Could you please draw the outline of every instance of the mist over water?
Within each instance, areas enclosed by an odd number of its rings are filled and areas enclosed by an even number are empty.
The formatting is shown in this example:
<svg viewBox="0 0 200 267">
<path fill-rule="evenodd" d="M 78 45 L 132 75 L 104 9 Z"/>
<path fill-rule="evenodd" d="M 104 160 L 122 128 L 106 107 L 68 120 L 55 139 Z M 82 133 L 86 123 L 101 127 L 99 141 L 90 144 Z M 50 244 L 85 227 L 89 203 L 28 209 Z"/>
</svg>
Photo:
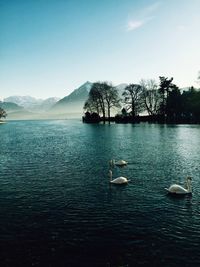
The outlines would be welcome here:
<svg viewBox="0 0 200 267">
<path fill-rule="evenodd" d="M 85 124 L 78 120 L 53 120 L 51 121 L 13 121 L 0 125 L 0 258 L 1 266 L 131 266 L 199 266 L 200 262 L 199 242 L 200 238 L 200 174 L 199 170 L 200 162 L 200 125 L 190 125 L 128 124 L 95 125 Z M 164 188 L 176 182 L 183 185 L 185 176 L 192 176 L 193 196 L 178 197 L 167 196 Z M 109 184 L 108 172 L 109 168 L 108 163 L 110 159 L 123 159 L 129 162 L 128 166 L 124 168 L 114 168 L 113 177 L 123 175 L 132 181 L 126 186 L 115 186 Z"/>
</svg>

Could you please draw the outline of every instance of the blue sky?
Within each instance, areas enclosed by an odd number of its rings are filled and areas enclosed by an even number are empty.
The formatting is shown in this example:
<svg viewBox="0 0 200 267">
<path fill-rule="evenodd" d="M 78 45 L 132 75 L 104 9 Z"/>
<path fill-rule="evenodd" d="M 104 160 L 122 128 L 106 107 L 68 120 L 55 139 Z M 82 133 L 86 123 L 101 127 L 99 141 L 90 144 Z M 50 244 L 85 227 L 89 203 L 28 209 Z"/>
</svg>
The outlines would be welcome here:
<svg viewBox="0 0 200 267">
<path fill-rule="evenodd" d="M 122 83 L 137 83 L 143 78 L 147 79 L 152 78 L 158 80 L 158 76 L 174 77 L 174 82 L 180 87 L 197 86 L 196 80 L 200 66 L 200 0 L 165 0 L 161 1 L 141 0 L 16 0 L 0 0 L 0 99 L 12 95 L 29 95 L 40 98 L 46 98 L 52 96 L 64 97 L 87 80 L 92 82 L 99 81 L 111 81 L 116 85 Z"/>
</svg>

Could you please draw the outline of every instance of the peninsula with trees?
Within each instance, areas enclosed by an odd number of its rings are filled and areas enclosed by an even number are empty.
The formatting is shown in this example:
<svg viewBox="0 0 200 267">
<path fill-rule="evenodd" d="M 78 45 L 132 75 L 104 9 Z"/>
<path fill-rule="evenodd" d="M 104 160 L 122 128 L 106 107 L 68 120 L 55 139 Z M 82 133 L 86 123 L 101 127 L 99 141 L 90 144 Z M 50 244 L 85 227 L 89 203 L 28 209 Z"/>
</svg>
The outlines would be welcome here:
<svg viewBox="0 0 200 267">
<path fill-rule="evenodd" d="M 155 80 L 143 80 L 138 84 L 130 84 L 125 87 L 121 95 L 119 93 L 116 88 L 112 84 L 105 82 L 97 82 L 92 85 L 88 98 L 83 106 L 85 114 L 83 117 L 83 122 L 90 123 L 109 122 L 113 121 L 117 123 L 132 123 L 144 121 L 150 122 L 169 123 L 200 123 L 200 90 L 193 87 L 191 87 L 186 90 L 181 90 L 177 85 L 173 83 L 173 78 L 168 78 L 160 75 L 159 80 L 159 84 L 157 84 Z"/>
<path fill-rule="evenodd" d="M 200 123 L 200 89 L 192 87 L 180 88 L 175 84 L 173 78 L 169 78 L 161 76 L 157 82 L 151 79 L 147 80 L 143 79 L 137 84 L 133 83 L 129 84 L 123 83 L 114 86 L 110 83 L 106 82 L 97 82 L 93 83 L 88 81 L 75 89 L 69 94 L 60 99 L 53 97 L 46 99 L 37 99 L 30 96 L 10 96 L 0 101 L 0 119 L 15 120 L 31 120 L 54 119 L 80 119 L 83 115 L 83 121 L 89 123 L 107 122 L 126 123 L 132 123 L 144 121 L 150 122 L 171 123 Z M 198 80 L 200 85 L 200 74 Z"/>
</svg>

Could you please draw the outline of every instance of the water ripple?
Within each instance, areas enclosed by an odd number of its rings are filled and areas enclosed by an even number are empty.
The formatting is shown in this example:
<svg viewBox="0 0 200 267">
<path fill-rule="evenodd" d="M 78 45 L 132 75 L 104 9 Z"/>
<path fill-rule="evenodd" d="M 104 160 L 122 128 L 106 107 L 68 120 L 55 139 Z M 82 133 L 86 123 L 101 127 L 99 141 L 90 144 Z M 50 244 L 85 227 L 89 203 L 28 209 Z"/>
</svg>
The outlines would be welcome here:
<svg viewBox="0 0 200 267">
<path fill-rule="evenodd" d="M 0 213 L 1 247 L 2 256 L 1 266 L 15 266 L 20 259 L 22 265 L 49 266 L 76 266 L 83 262 L 88 266 L 149 266 L 149 261 L 154 266 L 199 266 L 200 262 L 199 246 L 200 230 L 199 214 L 200 210 L 200 176 L 199 172 L 200 160 L 200 126 L 167 126 L 150 124 L 124 125 L 89 125 L 76 121 L 36 121 L 24 122 L 20 121 L 7 123 L 1 127 L 0 162 Z M 114 176 L 124 175 L 132 180 L 127 186 L 118 187 L 109 184 L 108 171 L 108 161 L 113 158 L 118 159 L 123 158 L 129 162 L 128 167 L 120 169 L 115 168 L 113 172 Z M 175 182 L 183 185 L 186 175 L 193 175 L 193 197 L 188 196 L 176 198 L 166 195 L 164 188 Z"/>
</svg>

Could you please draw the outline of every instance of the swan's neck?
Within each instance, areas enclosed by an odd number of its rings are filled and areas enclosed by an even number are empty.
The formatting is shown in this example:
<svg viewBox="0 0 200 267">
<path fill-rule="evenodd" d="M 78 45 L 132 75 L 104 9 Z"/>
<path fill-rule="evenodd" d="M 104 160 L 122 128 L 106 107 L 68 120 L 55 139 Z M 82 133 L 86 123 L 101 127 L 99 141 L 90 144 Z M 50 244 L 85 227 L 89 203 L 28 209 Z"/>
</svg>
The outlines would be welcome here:
<svg viewBox="0 0 200 267">
<path fill-rule="evenodd" d="M 187 183 L 187 188 L 188 192 L 192 192 L 191 182 L 188 178 Z"/>
<path fill-rule="evenodd" d="M 110 169 L 109 172 L 110 181 L 112 181 L 112 171 Z"/>
<path fill-rule="evenodd" d="M 110 168 L 113 168 L 115 164 L 115 161 L 114 160 L 110 160 L 110 163 L 109 161 Z"/>
</svg>

